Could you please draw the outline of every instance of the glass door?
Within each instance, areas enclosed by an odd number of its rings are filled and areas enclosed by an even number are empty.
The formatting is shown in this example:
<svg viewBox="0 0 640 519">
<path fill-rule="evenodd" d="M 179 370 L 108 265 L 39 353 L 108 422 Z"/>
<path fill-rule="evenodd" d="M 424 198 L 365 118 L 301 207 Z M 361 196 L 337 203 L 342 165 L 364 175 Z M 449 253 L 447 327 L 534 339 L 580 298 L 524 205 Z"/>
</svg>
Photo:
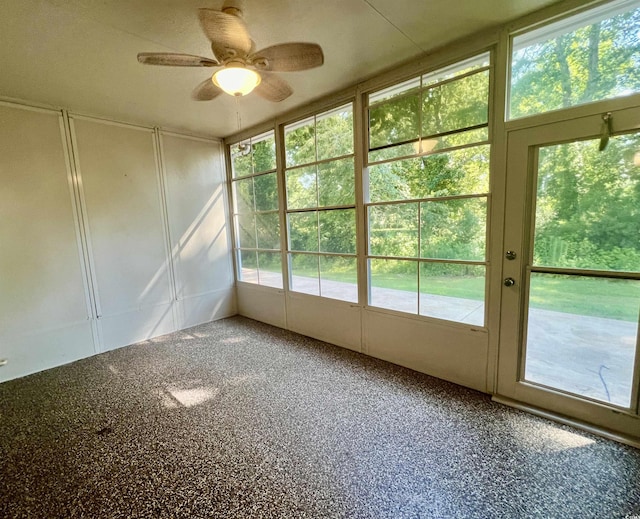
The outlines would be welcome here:
<svg viewBox="0 0 640 519">
<path fill-rule="evenodd" d="M 498 389 L 499 395 L 640 439 L 638 412 L 639 361 L 638 334 L 640 310 L 640 110 L 635 108 L 610 114 L 614 133 L 611 137 L 601 134 L 607 119 L 597 115 L 515 131 L 509 134 L 503 294 Z"/>
</svg>

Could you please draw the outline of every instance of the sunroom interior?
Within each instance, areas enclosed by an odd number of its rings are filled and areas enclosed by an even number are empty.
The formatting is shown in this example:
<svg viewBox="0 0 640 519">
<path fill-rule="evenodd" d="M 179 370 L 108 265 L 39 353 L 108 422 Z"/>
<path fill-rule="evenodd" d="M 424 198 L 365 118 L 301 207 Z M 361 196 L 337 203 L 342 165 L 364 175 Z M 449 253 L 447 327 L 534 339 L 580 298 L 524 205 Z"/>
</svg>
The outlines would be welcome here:
<svg viewBox="0 0 640 519">
<path fill-rule="evenodd" d="M 364 72 L 354 51 L 338 58 L 330 29 L 312 32 L 313 18 L 293 11 L 300 26 L 269 37 L 324 35 L 326 78 L 320 67 L 308 81 L 296 72 L 293 98 L 281 106 L 251 97 L 216 99 L 210 105 L 185 108 L 195 75 L 126 65 L 159 89 L 144 99 L 135 81 L 108 74 L 116 51 L 102 61 L 85 55 L 101 45 L 119 45 L 107 35 L 127 28 L 125 2 L 83 56 L 85 71 L 75 70 L 55 51 L 58 33 L 44 31 L 45 41 L 26 44 L 6 16 L 0 25 L 17 38 L 0 52 L 0 119 L 0 266 L 0 383 L 199 324 L 238 314 L 493 395 L 493 400 L 566 422 L 636 446 L 640 443 L 640 362 L 638 328 L 640 305 L 640 2 L 625 0 L 607 2 L 568 1 L 520 3 L 510 16 L 474 27 L 460 15 L 461 32 L 450 40 L 421 42 L 419 55 L 396 42 L 376 42 L 379 64 Z M 82 31 L 105 13 L 97 3 L 75 2 L 86 26 L 71 25 L 72 11 L 59 1 L 32 1 L 12 6 L 12 15 L 37 27 L 51 17 L 82 42 Z M 409 39 L 434 24 L 414 24 L 408 0 L 393 18 L 381 2 L 366 2 L 369 16 L 375 12 Z M 46 94 L 47 77 L 25 67 L 28 58 L 45 68 L 61 66 L 71 85 Z M 127 100 L 110 95 L 107 80 L 136 90 Z M 191 27 L 175 22 L 172 49 Z M 151 31 L 135 43 L 164 49 Z M 344 9 L 347 22 L 360 13 L 354 6 Z M 277 1 L 279 17 L 290 2 Z M 246 1 L 248 14 L 258 2 Z"/>
</svg>

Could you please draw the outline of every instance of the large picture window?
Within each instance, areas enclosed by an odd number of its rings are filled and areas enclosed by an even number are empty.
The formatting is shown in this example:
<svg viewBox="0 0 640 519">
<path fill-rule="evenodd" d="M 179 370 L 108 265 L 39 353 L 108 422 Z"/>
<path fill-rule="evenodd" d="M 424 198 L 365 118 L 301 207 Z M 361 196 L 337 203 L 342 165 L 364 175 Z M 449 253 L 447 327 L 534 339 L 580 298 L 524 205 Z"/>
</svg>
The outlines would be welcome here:
<svg viewBox="0 0 640 519">
<path fill-rule="evenodd" d="M 368 237 L 367 259 L 369 286 L 369 304 L 376 307 L 476 325 L 484 326 L 487 232 L 487 216 L 489 212 L 489 55 L 483 55 L 369 95 L 369 141 L 368 164 L 365 184 Z"/>
<path fill-rule="evenodd" d="M 285 174 L 287 205 L 288 244 L 290 283 L 291 290 L 310 294 L 353 302 L 357 302 L 356 219 L 355 204 L 353 114 L 352 104 L 338 108 L 286 126 L 284 132 L 286 165 Z"/>
<path fill-rule="evenodd" d="M 514 36 L 512 47 L 509 116 L 515 118 L 537 114 L 606 99 L 640 92 L 640 2 L 636 0 L 623 0 L 602 6 L 566 19 Z"/>
<path fill-rule="evenodd" d="M 232 185 L 234 204 L 234 216 L 236 243 L 237 277 L 240 281 L 279 288 L 283 288 L 280 236 L 278 189 L 276 167 L 276 158 L 274 132 L 272 131 L 231 146 L 232 170 Z"/>
</svg>

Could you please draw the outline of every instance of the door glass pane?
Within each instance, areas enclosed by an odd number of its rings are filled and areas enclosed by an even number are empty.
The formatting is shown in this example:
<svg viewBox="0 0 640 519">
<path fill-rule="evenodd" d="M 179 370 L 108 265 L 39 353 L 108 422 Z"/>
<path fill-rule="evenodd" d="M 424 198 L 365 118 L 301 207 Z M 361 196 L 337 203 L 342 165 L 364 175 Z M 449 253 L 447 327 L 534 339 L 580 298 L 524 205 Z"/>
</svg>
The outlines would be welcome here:
<svg viewBox="0 0 640 519">
<path fill-rule="evenodd" d="M 530 282 L 529 313 L 526 346 L 526 380 L 622 407 L 630 407 L 634 361 L 636 352 L 640 302 L 640 281 L 537 273 L 532 273 Z"/>
<path fill-rule="evenodd" d="M 600 140 L 590 140 L 544 147 L 539 150 L 538 179 L 535 224 L 534 265 L 557 267 L 621 271 L 640 271 L 640 159 L 640 134 L 629 134 L 612 137 L 604 151 L 599 151 Z"/>
</svg>

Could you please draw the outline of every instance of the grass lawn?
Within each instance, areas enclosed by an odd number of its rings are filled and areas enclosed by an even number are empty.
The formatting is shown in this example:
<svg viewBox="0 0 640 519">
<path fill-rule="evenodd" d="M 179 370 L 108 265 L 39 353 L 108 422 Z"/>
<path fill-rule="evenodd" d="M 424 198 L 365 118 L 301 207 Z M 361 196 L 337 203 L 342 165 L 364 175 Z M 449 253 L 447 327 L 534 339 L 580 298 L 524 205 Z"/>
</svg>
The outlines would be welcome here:
<svg viewBox="0 0 640 519">
<path fill-rule="evenodd" d="M 530 303 L 533 308 L 598 317 L 603 317 L 634 322 L 638 322 L 640 307 L 640 282 L 636 281 L 608 280 L 573 276 L 569 277 L 552 275 L 536 275 L 532 281 Z M 421 293 L 440 295 L 476 300 L 482 300 L 484 296 L 484 277 L 428 277 L 428 284 L 421 287 Z M 374 275 L 374 287 L 385 288 L 415 292 L 417 283 L 416 276 L 408 274 L 385 274 Z M 323 274 L 324 279 L 349 283 L 355 283 L 355 276 L 349 272 L 333 272 Z M 315 272 L 297 270 L 296 275 L 312 277 L 316 276 Z"/>
</svg>

